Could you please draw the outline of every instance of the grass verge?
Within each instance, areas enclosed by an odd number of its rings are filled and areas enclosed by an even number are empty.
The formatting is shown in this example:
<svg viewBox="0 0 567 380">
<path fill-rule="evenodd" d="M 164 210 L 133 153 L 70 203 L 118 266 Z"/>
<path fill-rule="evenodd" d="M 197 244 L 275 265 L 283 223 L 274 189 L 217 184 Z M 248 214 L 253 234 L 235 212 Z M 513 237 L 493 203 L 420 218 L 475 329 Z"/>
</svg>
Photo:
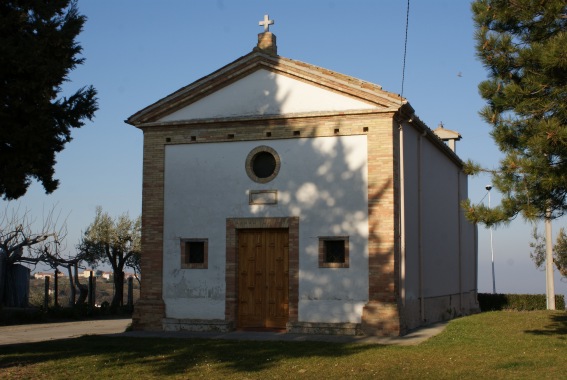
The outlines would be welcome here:
<svg viewBox="0 0 567 380">
<path fill-rule="evenodd" d="M 567 314 L 563 312 L 536 311 L 528 312 L 500 312 L 484 313 L 451 321 L 444 332 L 417 346 L 391 346 L 306 342 L 262 342 L 185 339 L 152 339 L 90 336 L 74 339 L 20 345 L 0 346 L 0 374 L 3 379 L 37 378 L 48 379 L 90 379 L 94 377 L 121 379 L 147 379 L 154 378 L 177 379 L 200 378 L 256 379 L 316 378 L 321 379 L 364 378 L 410 379 L 470 379 L 474 378 L 499 379 L 563 378 L 567 372 Z"/>
</svg>

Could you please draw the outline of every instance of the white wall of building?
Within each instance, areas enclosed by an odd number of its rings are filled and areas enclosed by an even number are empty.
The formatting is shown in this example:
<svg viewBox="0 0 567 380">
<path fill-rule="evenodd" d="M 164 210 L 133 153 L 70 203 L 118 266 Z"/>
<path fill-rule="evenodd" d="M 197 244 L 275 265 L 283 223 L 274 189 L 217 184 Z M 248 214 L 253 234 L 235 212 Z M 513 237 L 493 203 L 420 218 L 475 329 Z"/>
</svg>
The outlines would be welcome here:
<svg viewBox="0 0 567 380">
<path fill-rule="evenodd" d="M 422 238 L 424 274 L 424 297 L 434 297 L 449 294 L 459 293 L 459 224 L 458 219 L 460 207 L 458 196 L 458 177 L 461 169 L 428 140 L 424 138 L 422 146 L 422 153 L 421 166 L 423 171 L 422 178 L 422 208 L 423 212 L 422 227 Z"/>
<path fill-rule="evenodd" d="M 260 69 L 241 79 L 211 94 L 206 97 L 164 117 L 160 121 L 170 121 L 200 119 L 223 117 L 232 117 L 268 115 L 327 111 L 343 111 L 357 109 L 376 109 L 374 105 L 354 99 L 289 77 L 266 70 Z"/>
<path fill-rule="evenodd" d="M 403 157 L 404 169 L 403 173 L 404 201 L 404 243 L 405 263 L 404 280 L 405 302 L 414 320 L 409 322 L 419 326 L 419 313 L 423 307 L 421 318 L 437 318 L 448 309 L 447 305 L 458 305 L 456 309 L 464 307 L 465 312 L 471 299 L 469 294 L 461 298 L 461 294 L 476 291 L 476 247 L 474 226 L 466 220 L 460 202 L 467 197 L 467 177 L 455 162 L 451 160 L 431 140 L 407 124 L 403 130 Z M 425 299 L 447 299 L 437 302 L 420 304 L 421 296 Z"/>
<path fill-rule="evenodd" d="M 166 147 L 165 161 L 164 212 L 164 299 L 166 306 L 166 317 L 184 319 L 224 319 L 225 297 L 226 219 L 238 217 L 299 217 L 299 322 L 360 322 L 362 309 L 368 298 L 368 258 L 367 147 L 366 136 L 343 136 L 339 137 L 288 139 L 281 140 L 171 145 Z M 254 183 L 245 172 L 245 160 L 250 151 L 260 145 L 266 145 L 277 151 L 282 162 L 278 177 L 266 184 Z M 318 268 L 318 236 L 348 236 L 350 247 L 350 268 Z M 180 238 L 208 238 L 208 269 L 180 269 Z M 278 190 L 278 205 L 249 205 L 250 190 Z"/>
<path fill-rule="evenodd" d="M 462 237 L 461 241 L 462 245 L 462 288 L 463 292 L 472 292 L 476 293 L 478 290 L 478 252 L 476 227 L 467 220 L 464 214 L 464 210 L 461 209 L 461 215 Z M 468 176 L 461 172 L 461 199 L 468 199 Z"/>
<path fill-rule="evenodd" d="M 420 191 L 419 184 L 419 161 L 420 159 L 418 150 L 420 134 L 411 126 L 407 125 L 403 127 L 403 162 L 404 168 L 402 172 L 403 187 L 404 191 L 403 197 L 404 217 L 403 215 L 404 233 L 405 240 L 402 243 L 402 252 L 405 256 L 404 265 L 403 279 L 405 299 L 410 301 L 417 300 L 420 296 L 420 282 L 419 251 L 420 242 L 419 239 L 419 195 Z"/>
</svg>

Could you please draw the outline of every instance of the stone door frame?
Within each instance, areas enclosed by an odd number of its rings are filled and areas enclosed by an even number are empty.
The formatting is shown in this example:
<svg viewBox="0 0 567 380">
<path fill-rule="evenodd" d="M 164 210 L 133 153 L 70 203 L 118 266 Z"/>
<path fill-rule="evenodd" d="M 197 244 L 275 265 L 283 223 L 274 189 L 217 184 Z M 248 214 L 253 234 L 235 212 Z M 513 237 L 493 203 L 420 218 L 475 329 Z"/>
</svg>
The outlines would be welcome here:
<svg viewBox="0 0 567 380">
<path fill-rule="evenodd" d="M 225 312 L 225 321 L 233 326 L 236 326 L 238 313 L 238 256 L 237 258 L 238 244 L 237 238 L 239 229 L 268 229 L 272 228 L 283 229 L 288 229 L 289 239 L 289 311 L 288 324 L 298 321 L 299 276 L 299 217 L 272 217 L 270 218 L 226 218 L 226 267 L 225 271 L 226 285 Z"/>
</svg>

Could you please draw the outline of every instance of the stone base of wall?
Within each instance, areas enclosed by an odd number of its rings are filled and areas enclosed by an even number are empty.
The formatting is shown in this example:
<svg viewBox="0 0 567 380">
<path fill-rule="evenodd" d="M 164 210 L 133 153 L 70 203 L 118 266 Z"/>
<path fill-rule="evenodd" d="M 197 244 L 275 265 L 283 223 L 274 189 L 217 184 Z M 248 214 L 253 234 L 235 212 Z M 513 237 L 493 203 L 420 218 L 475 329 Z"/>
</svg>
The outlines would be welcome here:
<svg viewBox="0 0 567 380">
<path fill-rule="evenodd" d="M 233 331 L 234 329 L 233 323 L 225 320 L 213 320 L 191 319 L 162 318 L 162 325 L 163 331 L 179 331 L 202 332 L 226 332 Z"/>
<path fill-rule="evenodd" d="M 372 301 L 365 305 L 363 309 L 361 329 L 364 335 L 375 336 L 399 336 L 406 333 L 405 326 L 402 326 L 400 322 L 400 316 L 397 304 Z"/>
<path fill-rule="evenodd" d="M 419 298 L 417 299 L 406 299 L 405 305 L 403 306 L 402 311 L 403 319 L 404 323 L 408 330 L 412 330 L 418 327 L 425 325 L 422 320 L 421 311 L 421 303 Z"/>
<path fill-rule="evenodd" d="M 287 322 L 287 332 L 293 334 L 308 334 L 331 335 L 361 335 L 362 333 L 360 328 L 360 324 L 354 323 L 328 323 L 306 322 Z"/>
<path fill-rule="evenodd" d="M 155 331 L 162 331 L 162 319 L 165 315 L 165 303 L 161 300 L 153 300 L 141 299 L 135 304 L 132 319 L 132 330 Z"/>
<path fill-rule="evenodd" d="M 449 295 L 438 297 L 425 298 L 425 323 L 429 324 L 441 321 L 449 320 L 454 318 L 479 312 L 478 302 L 476 298 L 476 292 L 463 293 L 461 306 L 461 296 L 458 294 Z"/>
<path fill-rule="evenodd" d="M 450 320 L 454 318 L 474 314 L 480 312 L 476 291 L 474 291 L 461 294 L 455 294 L 436 297 L 429 297 L 424 299 L 423 307 L 425 311 L 421 312 L 421 303 L 419 299 L 407 300 L 403 313 L 405 324 L 409 330 L 438 322 Z"/>
<path fill-rule="evenodd" d="M 366 305 L 363 310 L 362 323 L 328 323 L 306 322 L 288 322 L 286 328 L 288 333 L 303 334 L 352 335 L 387 336 L 400 336 L 411 330 L 434 323 L 480 312 L 476 291 L 472 291 L 467 293 L 425 298 L 424 303 L 423 321 L 422 319 L 421 304 L 419 299 L 407 300 L 406 304 L 401 311 L 402 321 L 400 319 L 397 306 L 393 304 L 382 304 L 373 302 Z M 135 306 L 132 326 L 133 330 L 160 331 L 224 332 L 229 332 L 235 329 L 233 321 L 215 320 L 163 318 L 166 309 L 162 301 L 140 300 Z"/>
</svg>

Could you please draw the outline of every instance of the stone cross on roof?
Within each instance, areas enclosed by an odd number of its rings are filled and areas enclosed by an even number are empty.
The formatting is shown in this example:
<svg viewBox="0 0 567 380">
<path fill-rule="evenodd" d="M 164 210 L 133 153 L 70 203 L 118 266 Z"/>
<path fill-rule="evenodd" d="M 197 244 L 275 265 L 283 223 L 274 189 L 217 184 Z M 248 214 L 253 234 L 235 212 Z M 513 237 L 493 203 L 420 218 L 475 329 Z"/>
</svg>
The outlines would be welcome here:
<svg viewBox="0 0 567 380">
<path fill-rule="evenodd" d="M 264 32 L 269 32 L 269 25 L 273 25 L 274 24 L 274 20 L 270 20 L 268 15 L 264 15 L 264 20 L 259 22 L 259 26 L 264 26 Z"/>
</svg>

